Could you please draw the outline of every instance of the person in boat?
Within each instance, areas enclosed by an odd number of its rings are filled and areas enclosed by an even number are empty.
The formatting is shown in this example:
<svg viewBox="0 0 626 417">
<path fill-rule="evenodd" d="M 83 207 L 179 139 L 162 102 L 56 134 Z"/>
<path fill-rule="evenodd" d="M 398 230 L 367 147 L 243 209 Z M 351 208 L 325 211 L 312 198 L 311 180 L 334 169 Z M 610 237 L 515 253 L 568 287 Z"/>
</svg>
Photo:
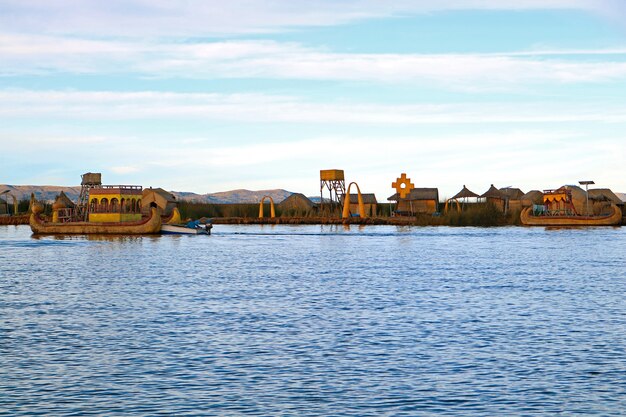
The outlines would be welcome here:
<svg viewBox="0 0 626 417">
<path fill-rule="evenodd" d="M 194 220 L 188 219 L 188 222 L 186 223 L 186 227 L 194 229 L 199 229 L 204 228 L 208 233 L 212 229 L 212 225 L 210 221 L 208 222 L 203 223 L 202 224 L 200 220 Z"/>
</svg>

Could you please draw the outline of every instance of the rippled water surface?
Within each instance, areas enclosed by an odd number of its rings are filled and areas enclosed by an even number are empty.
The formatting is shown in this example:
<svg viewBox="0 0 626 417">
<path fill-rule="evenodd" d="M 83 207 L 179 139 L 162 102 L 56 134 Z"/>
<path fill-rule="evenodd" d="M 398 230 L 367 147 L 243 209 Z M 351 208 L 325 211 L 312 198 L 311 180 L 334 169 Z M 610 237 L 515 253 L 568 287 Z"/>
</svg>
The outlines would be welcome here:
<svg viewBox="0 0 626 417">
<path fill-rule="evenodd" d="M 0 415 L 311 415 L 406 416 L 625 415 L 626 403 L 626 228 L 544 230 L 539 228 L 430 228 L 298 226 L 215 226 L 213 236 L 95 237 L 32 237 L 28 226 L 0 227 Z"/>
</svg>

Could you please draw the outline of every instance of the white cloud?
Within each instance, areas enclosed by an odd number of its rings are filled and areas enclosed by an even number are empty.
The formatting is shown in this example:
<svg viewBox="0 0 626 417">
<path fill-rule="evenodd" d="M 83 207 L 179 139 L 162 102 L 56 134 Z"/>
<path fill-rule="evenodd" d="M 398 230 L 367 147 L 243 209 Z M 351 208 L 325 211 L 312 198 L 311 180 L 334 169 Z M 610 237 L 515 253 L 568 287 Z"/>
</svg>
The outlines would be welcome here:
<svg viewBox="0 0 626 417">
<path fill-rule="evenodd" d="M 117 174 L 126 174 L 135 173 L 140 171 L 140 168 L 136 166 L 114 166 L 110 168 L 111 171 Z"/>
<path fill-rule="evenodd" d="M 440 87 L 465 90 L 482 90 L 523 87 L 530 83 L 560 83 L 607 82 L 626 78 L 626 63 L 621 59 L 626 53 L 625 49 L 589 50 L 516 51 L 498 54 L 380 54 L 336 53 L 295 44 L 269 41 L 241 41 L 190 43 L 148 43 L 129 41 L 98 41 L 40 36 L 8 35 L 0 35 L 0 75 L 21 75 L 50 72 L 105 74 L 123 74 L 132 73 L 145 77 L 218 79 L 223 78 L 251 78 L 317 80 L 340 80 L 394 83 L 437 83 Z M 593 61 L 574 59 L 582 55 L 597 55 Z"/>
<path fill-rule="evenodd" d="M 215 120 L 243 123 L 265 123 L 286 122 L 316 124 L 382 125 L 467 124 L 526 123 L 558 123 L 581 122 L 626 123 L 626 107 L 600 102 L 578 102 L 572 103 L 543 101 L 526 103 L 505 102 L 487 103 L 474 102 L 459 104 L 380 104 L 343 101 L 313 102 L 294 97 L 262 94 L 222 94 L 155 92 L 111 92 L 0 90 L 0 119 L 10 120 L 15 124 L 18 120 L 51 119 L 56 123 L 73 123 L 77 120 Z"/>
<path fill-rule="evenodd" d="M 565 125 L 555 129 L 531 129 L 527 127 L 504 127 L 492 132 L 479 127 L 455 134 L 408 130 L 403 133 L 381 133 L 310 136 L 306 131 L 294 133 L 289 140 L 267 139 L 247 143 L 224 137 L 207 135 L 203 138 L 192 136 L 190 143 L 183 140 L 155 140 L 149 133 L 140 137 L 108 136 L 99 141 L 68 146 L 75 139 L 82 138 L 79 133 L 68 133 L 61 142 L 56 135 L 47 136 L 25 129 L 18 138 L 0 131 L 0 142 L 12 159 L 6 161 L 7 182 L 20 184 L 10 176 L 23 172 L 25 163 L 37 165 L 37 172 L 46 172 L 47 166 L 64 172 L 68 177 L 64 184 L 76 184 L 80 173 L 90 171 L 102 172 L 107 183 L 118 182 L 156 186 L 183 191 L 210 192 L 239 188 L 258 189 L 283 188 L 311 195 L 319 194 L 319 170 L 327 168 L 345 169 L 348 180 L 358 182 L 364 192 L 375 192 L 380 199 L 391 195 L 390 183 L 402 172 L 406 172 L 418 186 L 439 186 L 442 197 L 457 192 L 464 183 L 477 192 L 484 192 L 492 182 L 499 186 L 513 185 L 525 190 L 555 187 L 589 177 L 602 186 L 611 187 L 618 191 L 626 189 L 626 181 L 619 175 L 625 162 L 621 136 L 618 131 L 613 136 L 599 139 L 593 127 L 572 129 Z M 33 152 L 33 145 L 39 141 L 38 152 Z"/>
<path fill-rule="evenodd" d="M 557 186 L 592 172 L 596 182 L 626 191 L 626 183 L 619 175 L 625 162 L 621 123 L 626 123 L 626 109 L 617 97 L 612 103 L 592 102 L 586 96 L 577 101 L 515 103 L 504 98 L 502 103 L 424 104 L 385 104 L 335 101 L 317 102 L 296 97 L 260 94 L 189 94 L 158 92 L 0 90 L 0 140 L 6 156 L 0 158 L 7 175 L 61 165 L 63 172 L 103 171 L 107 176 L 144 184 L 200 192 L 239 188 L 284 188 L 317 195 L 319 168 L 341 167 L 365 189 L 383 198 L 390 194 L 389 183 L 404 170 L 421 185 L 441 187 L 443 193 L 457 191 L 464 182 L 476 191 L 484 191 L 490 183 L 536 188 Z M 526 50 L 492 54 L 390 54 L 343 53 L 292 43 L 244 40 L 243 35 L 448 10 L 477 9 L 572 9 L 623 17 L 624 3 L 611 0 L 403 0 L 387 2 L 376 0 L 314 1 L 246 1 L 85 0 L 3 0 L 0 5 L 0 76 L 60 73 L 191 79 L 256 78 L 306 80 L 352 80 L 373 83 L 399 83 L 443 89 L 478 90 L 544 89 L 554 84 L 609 83 L 617 95 L 626 77 L 625 49 L 621 48 L 594 50 Z M 288 132 L 292 140 L 256 136 L 256 127 L 265 122 L 301 124 Z M 124 123 L 134 121 L 193 121 L 179 131 L 153 135 L 143 130 L 148 123 Z M 237 126 L 236 133 L 229 129 L 203 131 L 197 127 L 204 121 L 226 121 L 221 126 Z M 344 135 L 320 136 L 305 129 L 314 124 L 314 131 L 332 131 L 336 125 Z M 616 123 L 610 138 L 598 139 L 604 123 Z M 233 41 L 207 41 L 210 37 L 223 37 L 239 34 Z M 379 126 L 391 126 L 383 135 Z"/>
<path fill-rule="evenodd" d="M 605 12 L 621 6 L 612 0 L 441 0 L 435 1 L 401 0 L 388 2 L 376 0 L 313 0 L 304 2 L 289 0 L 260 1 L 248 0 L 232 0 L 227 2 L 215 0 L 188 0 L 184 2 L 174 2 L 170 0 L 91 0 L 72 1 L 52 0 L 3 0 L 0 4 L 0 26 L 6 30 L 35 33 L 55 33 L 94 36 L 132 36 L 136 37 L 155 36 L 200 36 L 207 35 L 261 33 L 306 26 L 321 26 L 342 24 L 359 20 L 452 10 L 476 10 L 573 9 Z"/>
</svg>

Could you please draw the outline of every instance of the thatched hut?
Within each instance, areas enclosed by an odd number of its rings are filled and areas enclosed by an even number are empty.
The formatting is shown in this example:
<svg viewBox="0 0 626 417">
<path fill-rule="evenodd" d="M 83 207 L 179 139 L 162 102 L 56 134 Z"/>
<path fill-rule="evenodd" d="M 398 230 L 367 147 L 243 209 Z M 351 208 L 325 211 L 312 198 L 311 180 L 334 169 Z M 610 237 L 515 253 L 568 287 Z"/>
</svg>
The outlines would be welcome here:
<svg viewBox="0 0 626 417">
<path fill-rule="evenodd" d="M 282 201 L 278 205 L 282 213 L 293 215 L 303 215 L 313 211 L 318 207 L 311 200 L 304 195 L 300 193 L 293 193 Z"/>
<path fill-rule="evenodd" d="M 588 189 L 590 201 L 592 201 L 594 214 L 600 214 L 606 210 L 607 205 L 614 204 L 620 208 L 624 213 L 624 202 L 611 190 L 607 188 L 600 188 L 596 189 Z"/>
<path fill-rule="evenodd" d="M 413 188 L 405 198 L 401 198 L 398 193 L 391 196 L 386 200 L 397 203 L 396 210 L 396 214 L 405 215 L 414 215 L 417 213 L 421 213 L 432 214 L 438 212 L 439 198 L 438 188 Z"/>
<path fill-rule="evenodd" d="M 607 188 L 599 188 L 597 189 L 590 189 L 588 190 L 590 198 L 596 198 L 594 199 L 609 201 L 619 206 L 624 205 L 624 201 L 617 196 L 613 191 Z"/>
<path fill-rule="evenodd" d="M 452 197 L 446 200 L 445 205 L 444 212 L 447 212 L 450 204 L 455 202 L 457 209 L 461 209 L 460 203 L 463 202 L 464 204 L 468 202 L 468 198 L 476 201 L 479 197 L 479 195 L 473 192 L 466 187 L 466 185 L 463 185 L 463 188 L 456 194 Z"/>
<path fill-rule="evenodd" d="M 72 200 L 68 198 L 66 194 L 62 191 L 56 198 L 52 205 L 53 213 L 53 222 L 63 222 L 70 221 L 73 217 L 73 212 L 76 205 Z"/>
<path fill-rule="evenodd" d="M 520 199 L 522 208 L 531 207 L 534 205 L 538 205 L 543 204 L 543 193 L 538 190 L 531 190 L 523 195 Z"/>
<path fill-rule="evenodd" d="M 178 202 L 175 196 L 161 188 L 148 188 L 143 190 L 141 200 L 141 213 L 148 216 L 151 207 L 157 207 L 161 209 L 163 215 L 167 216 L 171 214 L 173 209 L 177 206 Z"/>
<path fill-rule="evenodd" d="M 514 212 L 521 211 L 522 207 L 521 197 L 525 194 L 518 188 L 507 187 L 498 189 L 504 198 L 505 204 L 505 212 L 509 211 Z"/>
<path fill-rule="evenodd" d="M 368 216 L 375 216 L 377 213 L 377 200 L 374 194 L 361 194 L 362 199 L 364 207 L 365 214 Z M 350 213 L 359 213 L 358 194 L 352 194 L 352 192 L 349 196 L 350 209 Z"/>
<path fill-rule="evenodd" d="M 492 204 L 505 213 L 506 209 L 506 199 L 503 193 L 492 184 L 491 184 L 490 188 L 484 193 L 479 197 L 486 202 Z"/>
<path fill-rule="evenodd" d="M 8 206 L 7 199 L 4 199 L 0 197 L 0 215 L 6 215 L 7 213 Z"/>
<path fill-rule="evenodd" d="M 459 191 L 456 195 L 449 199 L 450 200 L 464 200 L 464 202 L 467 202 L 467 199 L 472 198 L 472 199 L 477 198 L 475 199 L 479 198 L 479 195 L 473 192 L 466 187 L 466 185 L 463 185 L 463 187 L 461 191 Z"/>
<path fill-rule="evenodd" d="M 56 198 L 53 204 L 54 205 L 65 208 L 75 208 L 75 204 L 62 190 L 59 195 Z"/>
</svg>

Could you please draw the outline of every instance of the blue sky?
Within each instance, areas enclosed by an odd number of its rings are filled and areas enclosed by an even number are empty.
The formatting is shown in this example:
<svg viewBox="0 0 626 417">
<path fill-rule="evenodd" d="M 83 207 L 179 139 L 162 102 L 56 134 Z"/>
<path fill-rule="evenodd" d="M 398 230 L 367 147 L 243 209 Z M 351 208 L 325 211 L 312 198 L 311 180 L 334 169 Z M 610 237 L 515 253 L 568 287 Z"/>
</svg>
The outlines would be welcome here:
<svg viewBox="0 0 626 417">
<path fill-rule="evenodd" d="M 191 0 L 182 3 L 156 0 L 81 1 L 3 0 L 0 11 L 0 183 L 76 185 L 84 171 L 103 172 L 104 182 L 158 186 L 175 191 L 216 192 L 239 188 L 256 189 L 282 188 L 311 195 L 319 195 L 319 169 L 344 168 L 347 178 L 383 200 L 394 192 L 389 184 L 404 171 L 418 187 L 439 187 L 442 198 L 456 193 L 464 184 L 479 194 L 491 185 L 520 187 L 524 190 L 552 188 L 589 178 L 616 191 L 626 191 L 626 46 L 626 3 L 615 0 L 499 0 L 379 1 L 361 0 L 293 2 L 288 0 L 223 2 Z"/>
</svg>

